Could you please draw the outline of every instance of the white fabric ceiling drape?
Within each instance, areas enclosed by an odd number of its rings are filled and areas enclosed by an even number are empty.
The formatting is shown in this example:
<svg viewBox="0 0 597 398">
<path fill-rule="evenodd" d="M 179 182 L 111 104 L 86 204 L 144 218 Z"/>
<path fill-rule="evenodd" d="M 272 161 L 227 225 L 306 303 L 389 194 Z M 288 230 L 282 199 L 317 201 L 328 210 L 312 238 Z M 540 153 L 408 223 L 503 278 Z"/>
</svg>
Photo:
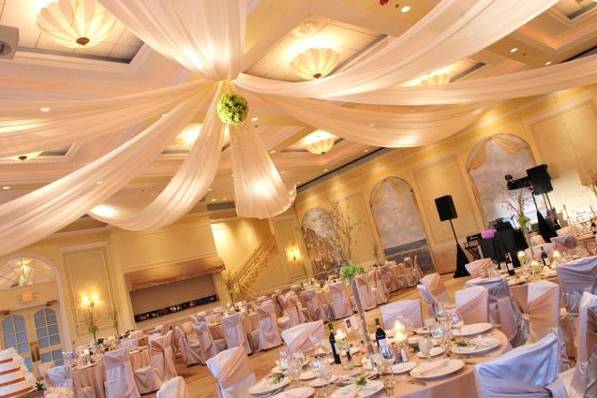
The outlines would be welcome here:
<svg viewBox="0 0 597 398">
<path fill-rule="evenodd" d="M 297 97 L 307 97 L 325 99 L 379 89 L 410 80 L 423 74 L 443 67 L 474 54 L 506 36 L 555 4 L 558 0 L 535 0 L 531 1 L 509 0 L 443 0 L 402 36 L 395 38 L 385 47 L 376 53 L 356 63 L 346 70 L 321 79 L 304 82 L 293 82 L 279 81 L 242 74 L 238 78 L 235 83 L 241 88 L 256 92 Z"/>
<path fill-rule="evenodd" d="M 91 210 L 89 214 L 93 217 L 104 222 L 129 230 L 135 230 L 156 229 L 172 223 L 188 212 L 207 192 L 217 172 L 224 138 L 224 126 L 218 117 L 215 111 L 221 92 L 221 84 L 215 95 L 208 93 L 212 100 L 198 137 L 183 164 L 163 191 L 146 207 L 138 212 L 124 207 L 116 207 L 109 202 Z"/>
<path fill-rule="evenodd" d="M 312 126 L 317 127 L 351 141 L 369 145 L 385 147 L 413 147 L 433 143 L 454 134 L 475 122 L 489 109 L 489 105 L 475 105 L 457 106 L 431 111 L 426 111 L 401 113 L 400 111 L 376 111 L 342 107 L 325 101 L 267 95 L 260 97 L 300 121 Z"/>
<path fill-rule="evenodd" d="M 560 64 L 529 70 L 484 78 L 465 80 L 436 86 L 402 87 L 389 88 L 339 97 L 334 99 L 345 101 L 368 104 L 391 105 L 413 105 L 450 104 L 487 101 L 494 101 L 545 94 L 573 87 L 597 83 L 597 54 L 583 58 Z"/>
<path fill-rule="evenodd" d="M 204 104 L 204 96 L 199 94 L 182 102 L 164 117 L 123 145 L 74 172 L 41 188 L 0 206 L 0 256 L 35 242 L 49 235 L 76 220 L 102 201 L 110 197 L 145 169 L 175 136 L 185 127 Z"/>
</svg>

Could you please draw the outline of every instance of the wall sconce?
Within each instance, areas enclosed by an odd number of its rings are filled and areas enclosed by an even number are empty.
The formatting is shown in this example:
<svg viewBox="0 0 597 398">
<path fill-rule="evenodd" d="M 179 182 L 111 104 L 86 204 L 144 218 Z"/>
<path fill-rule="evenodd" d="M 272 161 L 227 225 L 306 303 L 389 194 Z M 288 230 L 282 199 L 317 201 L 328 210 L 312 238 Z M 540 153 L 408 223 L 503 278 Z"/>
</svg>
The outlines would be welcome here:
<svg viewBox="0 0 597 398">
<path fill-rule="evenodd" d="M 291 246 L 286 250 L 287 260 L 297 262 L 301 260 L 302 256 L 301 252 L 298 246 Z"/>
</svg>

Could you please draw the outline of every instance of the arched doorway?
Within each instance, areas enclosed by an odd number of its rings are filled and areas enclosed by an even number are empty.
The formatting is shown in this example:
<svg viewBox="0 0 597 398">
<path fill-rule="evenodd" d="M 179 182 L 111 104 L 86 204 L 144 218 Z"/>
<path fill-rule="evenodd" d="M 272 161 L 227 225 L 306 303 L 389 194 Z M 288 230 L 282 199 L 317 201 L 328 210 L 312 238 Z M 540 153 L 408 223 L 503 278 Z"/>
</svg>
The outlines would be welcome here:
<svg viewBox="0 0 597 398">
<path fill-rule="evenodd" d="M 316 278 L 324 278 L 328 273 L 336 271 L 345 261 L 345 257 L 342 251 L 338 234 L 334 227 L 333 221 L 329 213 L 324 209 L 320 207 L 315 207 L 307 211 L 303 217 L 302 224 L 303 237 L 312 263 L 313 273 Z"/>
<path fill-rule="evenodd" d="M 512 175 L 515 179 L 526 175 L 526 170 L 536 165 L 530 147 L 527 142 L 517 136 L 509 134 L 498 134 L 480 141 L 470 152 L 466 164 L 467 170 L 473 182 L 476 197 L 480 206 L 484 213 L 486 223 L 491 226 L 499 217 L 509 221 L 514 214 L 506 203 L 514 196 L 521 194 L 525 201 L 525 214 L 533 220 L 536 220 L 536 211 L 530 191 L 525 188 L 515 191 L 507 191 L 505 176 Z"/>
<path fill-rule="evenodd" d="M 4 348 L 13 347 L 24 359 L 26 365 L 30 371 L 37 372 L 37 367 L 40 363 L 53 362 L 58 365 L 63 363 L 62 353 L 66 347 L 70 347 L 68 328 L 66 323 L 64 305 L 60 298 L 61 286 L 56 276 L 55 267 L 47 260 L 39 256 L 23 253 L 4 259 L 0 265 L 0 300 L 4 311 L 0 317 L 0 346 Z"/>
<path fill-rule="evenodd" d="M 434 272 L 433 261 L 428 247 L 424 228 L 411 186 L 404 180 L 398 177 L 388 177 L 376 184 L 373 189 L 370 196 L 370 207 L 381 241 L 386 258 L 400 262 L 406 257 L 418 256 L 418 262 L 425 273 Z"/>
</svg>

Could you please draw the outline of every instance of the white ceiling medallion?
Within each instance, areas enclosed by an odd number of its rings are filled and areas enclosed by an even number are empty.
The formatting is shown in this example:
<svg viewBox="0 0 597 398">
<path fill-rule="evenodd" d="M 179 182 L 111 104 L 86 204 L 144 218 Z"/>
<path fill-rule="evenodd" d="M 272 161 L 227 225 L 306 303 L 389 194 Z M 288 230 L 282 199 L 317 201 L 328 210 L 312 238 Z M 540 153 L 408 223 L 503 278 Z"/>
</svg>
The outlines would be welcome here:
<svg viewBox="0 0 597 398">
<path fill-rule="evenodd" d="M 335 140 L 334 136 L 326 132 L 321 130 L 317 130 L 309 135 L 303 139 L 305 145 L 305 149 L 309 152 L 316 155 L 320 155 L 329 152 L 332 148 L 334 144 Z"/>
<path fill-rule="evenodd" d="M 308 80 L 318 79 L 327 75 L 338 65 L 339 53 L 330 48 L 311 48 L 294 57 L 290 64 L 295 73 L 303 79 Z"/>
<path fill-rule="evenodd" d="M 54 41 L 63 46 L 70 48 L 79 48 L 95 46 L 105 40 L 110 34 L 116 23 L 116 18 L 95 0 L 57 0 L 42 9 L 37 19 L 38 26 L 43 33 L 48 35 Z"/>
</svg>

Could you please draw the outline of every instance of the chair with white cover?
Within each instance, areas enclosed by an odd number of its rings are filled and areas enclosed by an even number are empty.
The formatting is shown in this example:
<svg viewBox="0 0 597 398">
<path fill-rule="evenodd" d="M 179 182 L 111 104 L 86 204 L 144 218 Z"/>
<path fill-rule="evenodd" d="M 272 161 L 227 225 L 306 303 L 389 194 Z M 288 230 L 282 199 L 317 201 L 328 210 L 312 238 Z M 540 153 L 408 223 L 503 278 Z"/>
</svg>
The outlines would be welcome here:
<svg viewBox="0 0 597 398">
<path fill-rule="evenodd" d="M 257 332 L 258 334 L 258 349 L 262 351 L 282 345 L 282 342 L 279 328 L 276 321 L 274 304 L 270 299 L 261 303 L 257 310 L 258 326 Z"/>
<path fill-rule="evenodd" d="M 557 333 L 559 326 L 560 311 L 559 302 L 560 299 L 559 286 L 552 282 L 543 280 L 529 283 L 527 293 L 527 310 L 525 317 L 528 321 L 528 336 L 527 343 L 534 343 L 546 335 L 551 332 Z"/>
<path fill-rule="evenodd" d="M 169 380 L 162 385 L 156 394 L 157 398 L 189 398 L 188 389 L 185 381 L 183 377 L 178 376 Z"/>
<path fill-rule="evenodd" d="M 394 263 L 389 265 L 389 270 L 391 274 L 393 279 L 398 287 L 398 289 L 401 289 L 409 286 L 408 282 L 405 275 L 403 274 L 402 273 L 402 269 L 396 264 Z"/>
<path fill-rule="evenodd" d="M 289 292 L 285 294 L 279 295 L 277 297 L 280 304 L 282 308 L 283 316 L 289 320 L 284 326 L 286 327 L 292 327 L 301 323 L 300 318 L 299 311 L 294 300 L 291 296 Z"/>
<path fill-rule="evenodd" d="M 242 346 L 244 349 L 246 354 L 250 354 L 252 351 L 245 331 L 242 323 L 241 314 L 239 313 L 234 313 L 223 318 L 222 326 L 227 347 L 230 348 L 238 346 Z"/>
<path fill-rule="evenodd" d="M 136 398 L 141 397 L 134 380 L 134 377 L 127 347 L 115 350 L 106 352 L 103 357 L 103 361 L 106 375 L 104 383 L 106 398 Z"/>
<path fill-rule="evenodd" d="M 123 338 L 119 340 L 120 347 L 123 348 L 129 348 L 129 349 L 138 347 L 138 339 L 134 337 L 131 337 L 127 338 Z"/>
<path fill-rule="evenodd" d="M 346 293 L 345 286 L 342 282 L 336 282 L 329 285 L 330 304 L 332 308 L 334 319 L 339 319 L 347 317 L 353 314 L 352 306 L 349 298 Z"/>
<path fill-rule="evenodd" d="M 355 277 L 354 282 L 356 286 L 360 300 L 363 310 L 369 310 L 375 308 L 377 304 L 376 299 L 364 275 L 359 275 Z"/>
<path fill-rule="evenodd" d="M 410 263 L 406 263 L 406 260 L 411 258 L 407 257 L 403 263 L 399 263 L 398 266 L 401 276 L 404 280 L 406 284 L 407 287 L 411 287 L 416 285 L 419 281 L 420 280 L 415 274 L 412 269 L 410 265 Z"/>
<path fill-rule="evenodd" d="M 170 377 L 168 376 L 173 370 L 166 370 L 166 363 L 169 366 L 174 366 L 172 359 L 171 348 L 167 349 L 169 337 L 165 335 L 161 336 L 157 335 L 151 335 L 149 339 L 149 344 L 150 362 L 148 366 L 135 369 L 134 374 L 135 382 L 140 393 L 144 394 L 157 391 L 164 381 L 168 380 Z M 169 352 L 166 354 L 166 349 Z"/>
<path fill-rule="evenodd" d="M 323 321 L 319 320 L 319 321 L 304 323 L 288 329 L 282 332 L 282 338 L 288 347 L 289 351 L 292 353 L 303 353 L 313 349 L 313 344 L 311 336 L 316 336 L 320 341 L 324 336 L 324 326 Z"/>
<path fill-rule="evenodd" d="M 421 307 L 421 303 L 419 299 L 414 299 L 412 300 L 401 300 L 384 305 L 380 307 L 381 315 L 385 329 L 389 329 L 393 328 L 395 322 L 398 321 L 404 322 L 407 318 L 412 324 L 412 328 L 419 328 L 423 326 Z"/>
<path fill-rule="evenodd" d="M 455 292 L 456 311 L 457 311 L 463 320 L 464 324 L 480 323 L 484 323 L 488 322 L 488 302 L 489 294 L 487 290 L 480 286 L 473 286 L 468 288 L 462 289 Z"/>
<path fill-rule="evenodd" d="M 560 374 L 562 380 L 570 398 L 586 398 L 597 397 L 597 296 L 586 292 L 582 296 L 579 308 L 577 339 L 576 367 Z"/>
<path fill-rule="evenodd" d="M 465 267 L 469 274 L 474 278 L 479 277 L 487 274 L 487 270 L 494 267 L 493 261 L 489 258 L 481 258 L 483 259 L 476 260 L 469 263 L 465 264 Z"/>
<path fill-rule="evenodd" d="M 474 370 L 480 397 L 485 398 L 500 398 L 509 397 L 532 398 L 568 398 L 564 385 L 559 377 L 559 348 L 558 337 L 554 334 L 549 334 L 542 339 L 535 343 L 518 347 L 490 361 L 476 365 Z"/>
<path fill-rule="evenodd" d="M 299 323 L 303 323 L 307 320 L 305 314 L 305 312 L 302 306 L 302 304 L 299 297 L 295 291 L 290 291 L 288 294 L 290 299 L 294 304 L 297 311 L 299 322 Z"/>
<path fill-rule="evenodd" d="M 48 370 L 56 366 L 54 361 L 48 361 L 50 362 L 39 363 L 37 367 L 40 376 L 44 382 L 46 386 L 52 386 L 52 385 L 48 376 Z"/>
<path fill-rule="evenodd" d="M 397 280 L 395 279 L 393 274 L 388 264 L 381 266 L 380 270 L 382 274 L 382 279 L 384 283 L 388 290 L 388 293 L 391 293 L 397 291 L 400 287 Z"/>
<path fill-rule="evenodd" d="M 73 380 L 70 366 L 64 365 L 60 365 L 62 366 L 57 366 L 47 369 L 47 377 L 52 387 L 62 387 L 66 388 L 73 389 Z"/>
<path fill-rule="evenodd" d="M 193 324 L 193 327 L 197 333 L 199 344 L 201 351 L 201 361 L 204 365 L 208 359 L 216 355 L 222 351 L 226 348 L 226 342 L 222 339 L 215 339 L 214 340 L 208 325 L 207 322 L 198 322 Z"/>
<path fill-rule="evenodd" d="M 74 398 L 74 392 L 73 390 L 61 387 L 50 387 L 52 386 L 48 387 L 44 393 L 44 398 Z"/>
<path fill-rule="evenodd" d="M 419 283 L 426 287 L 430 294 L 439 302 L 443 304 L 449 304 L 450 298 L 447 292 L 446 288 L 441 279 L 439 273 L 432 273 L 427 275 L 420 279 Z"/>
<path fill-rule="evenodd" d="M 177 340 L 178 346 L 182 355 L 182 358 L 186 365 L 189 366 L 196 364 L 202 363 L 202 351 L 201 346 L 197 337 L 192 343 L 188 336 L 189 336 L 181 327 L 175 326 L 174 332 Z"/>
<path fill-rule="evenodd" d="M 217 382 L 218 398 L 250 398 L 249 390 L 256 382 L 256 378 L 255 374 L 251 368 L 246 354 L 241 346 L 225 350 L 207 361 L 207 366 Z"/>
<path fill-rule="evenodd" d="M 306 308 L 306 312 L 310 321 L 323 320 L 327 321 L 331 319 L 331 312 L 327 304 L 321 303 L 315 290 L 316 289 L 306 289 L 299 294 Z"/>
<path fill-rule="evenodd" d="M 388 300 L 387 295 L 389 294 L 389 290 L 386 286 L 383 280 L 382 273 L 379 269 L 375 268 L 368 272 L 368 277 L 370 282 L 370 286 L 373 286 L 373 289 L 370 289 L 374 295 L 376 303 L 376 305 L 383 304 L 387 303 Z"/>
<path fill-rule="evenodd" d="M 415 255 L 414 257 L 413 268 L 418 281 L 419 280 L 424 276 L 424 274 L 422 270 L 418 261 L 418 255 Z"/>
</svg>

